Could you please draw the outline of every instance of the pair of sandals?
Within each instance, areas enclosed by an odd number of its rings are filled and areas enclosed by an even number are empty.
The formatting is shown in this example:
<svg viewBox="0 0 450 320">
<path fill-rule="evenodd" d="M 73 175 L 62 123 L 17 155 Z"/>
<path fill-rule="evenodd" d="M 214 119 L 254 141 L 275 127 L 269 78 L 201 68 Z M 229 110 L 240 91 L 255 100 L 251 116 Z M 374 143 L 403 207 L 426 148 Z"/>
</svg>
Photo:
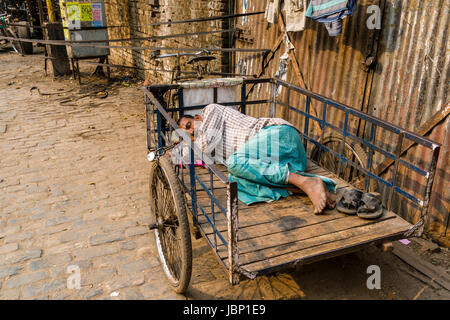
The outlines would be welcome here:
<svg viewBox="0 0 450 320">
<path fill-rule="evenodd" d="M 365 193 L 359 190 L 352 189 L 346 191 L 336 205 L 336 209 L 340 212 L 350 215 L 358 215 L 358 217 L 365 219 L 376 219 L 382 216 L 384 211 L 382 204 L 378 196 L 374 194 L 370 193 Z"/>
</svg>

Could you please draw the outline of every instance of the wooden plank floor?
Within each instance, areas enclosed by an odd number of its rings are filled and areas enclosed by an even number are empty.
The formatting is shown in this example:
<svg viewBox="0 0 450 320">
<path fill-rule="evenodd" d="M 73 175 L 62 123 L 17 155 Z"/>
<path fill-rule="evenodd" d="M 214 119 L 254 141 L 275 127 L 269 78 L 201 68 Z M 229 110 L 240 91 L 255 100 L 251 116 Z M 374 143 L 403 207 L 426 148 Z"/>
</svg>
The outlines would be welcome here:
<svg viewBox="0 0 450 320">
<path fill-rule="evenodd" d="M 374 220 L 367 220 L 354 216 L 349 216 L 335 210 L 327 210 L 321 215 L 314 215 L 312 204 L 307 196 L 293 195 L 272 203 L 259 203 L 248 206 L 239 201 L 239 243 L 239 266 L 249 272 L 261 273 L 273 268 L 281 267 L 294 261 L 306 263 L 324 259 L 331 256 L 335 256 L 365 244 L 377 242 L 387 239 L 398 238 L 412 226 L 395 214 L 386 210 L 381 218 Z M 338 197 L 348 188 L 352 188 L 349 184 L 322 168 L 309 161 L 307 172 L 329 177 L 337 182 Z M 215 214 L 215 226 L 227 240 L 227 223 L 225 214 L 221 212 L 217 205 L 213 203 Z M 212 221 L 211 210 L 211 199 L 197 182 L 197 199 Z M 226 209 L 226 186 L 216 179 L 214 183 L 214 195 Z M 206 235 L 211 243 L 215 243 L 213 231 L 204 215 L 200 214 L 199 221 Z M 227 265 L 228 252 L 226 248 L 217 237 L 219 258 Z M 197 169 L 198 174 L 206 186 L 210 186 L 209 174 L 206 169 Z"/>
</svg>

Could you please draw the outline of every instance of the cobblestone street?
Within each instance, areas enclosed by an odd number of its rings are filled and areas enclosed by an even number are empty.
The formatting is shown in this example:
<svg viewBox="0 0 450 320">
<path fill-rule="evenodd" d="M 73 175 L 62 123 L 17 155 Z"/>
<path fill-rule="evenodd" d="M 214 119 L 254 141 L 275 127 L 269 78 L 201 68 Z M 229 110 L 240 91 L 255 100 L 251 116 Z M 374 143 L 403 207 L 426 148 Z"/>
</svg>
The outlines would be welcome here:
<svg viewBox="0 0 450 320">
<path fill-rule="evenodd" d="M 99 89 L 107 80 L 87 77 L 85 72 L 82 86 L 69 78 L 56 80 L 44 76 L 43 59 L 37 55 L 24 57 L 8 52 L 0 52 L 0 209 L 0 299 L 412 299 L 426 284 L 402 270 L 409 267 L 391 254 L 372 248 L 303 267 L 299 270 L 241 282 L 238 286 L 230 286 L 225 273 L 204 239 L 193 240 L 193 273 L 190 286 L 186 295 L 178 295 L 172 292 L 167 284 L 157 256 L 154 237 L 147 227 L 150 220 L 148 192 L 148 163 L 146 159 L 146 137 L 143 98 L 141 83 L 126 85 L 119 80 L 107 87 L 108 97 Z M 378 263 L 382 272 L 382 290 L 367 290 L 367 266 Z M 440 287 L 428 286 L 421 294 L 419 299 L 449 299 L 449 292 Z M 71 289 L 67 287 L 67 266 L 80 267 L 81 289 Z"/>
</svg>

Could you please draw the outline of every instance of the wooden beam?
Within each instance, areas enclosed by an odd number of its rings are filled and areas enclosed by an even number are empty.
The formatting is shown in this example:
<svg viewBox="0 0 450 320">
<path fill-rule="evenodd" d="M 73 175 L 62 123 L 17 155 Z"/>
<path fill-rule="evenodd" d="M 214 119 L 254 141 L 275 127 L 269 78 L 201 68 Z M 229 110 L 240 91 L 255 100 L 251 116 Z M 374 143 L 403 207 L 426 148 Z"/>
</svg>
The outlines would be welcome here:
<svg viewBox="0 0 450 320">
<path fill-rule="evenodd" d="M 395 255 L 409 265 L 432 279 L 437 283 L 446 289 L 450 291 L 450 277 L 446 274 L 445 270 L 441 270 L 441 269 L 426 261 L 411 250 L 406 247 L 400 243 L 397 242 L 393 243 L 394 248 L 393 253 Z"/>
</svg>

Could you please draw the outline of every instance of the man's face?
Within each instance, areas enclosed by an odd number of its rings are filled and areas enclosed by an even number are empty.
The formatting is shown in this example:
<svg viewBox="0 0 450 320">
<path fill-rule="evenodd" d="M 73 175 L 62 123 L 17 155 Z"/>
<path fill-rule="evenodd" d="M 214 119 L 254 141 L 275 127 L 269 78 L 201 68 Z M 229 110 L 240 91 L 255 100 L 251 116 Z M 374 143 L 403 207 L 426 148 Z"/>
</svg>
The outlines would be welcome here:
<svg viewBox="0 0 450 320">
<path fill-rule="evenodd" d="M 180 128 L 187 131 L 192 135 L 194 132 L 194 119 L 192 118 L 182 118 L 180 121 Z"/>
<path fill-rule="evenodd" d="M 183 118 L 181 119 L 179 124 L 180 128 L 189 132 L 192 138 L 194 135 L 194 130 L 199 128 L 196 128 L 197 125 L 197 127 L 202 124 L 201 123 L 202 119 L 199 115 L 195 115 L 195 117 L 193 118 Z"/>
</svg>

